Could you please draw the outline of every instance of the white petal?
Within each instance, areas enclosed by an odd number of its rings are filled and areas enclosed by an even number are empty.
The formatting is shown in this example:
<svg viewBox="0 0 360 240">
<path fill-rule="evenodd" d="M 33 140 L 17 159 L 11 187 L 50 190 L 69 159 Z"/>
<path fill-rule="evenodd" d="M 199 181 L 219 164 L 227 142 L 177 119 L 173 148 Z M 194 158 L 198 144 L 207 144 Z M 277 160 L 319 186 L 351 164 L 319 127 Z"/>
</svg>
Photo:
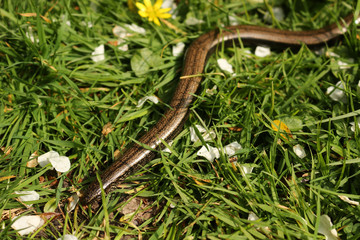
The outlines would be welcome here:
<svg viewBox="0 0 360 240">
<path fill-rule="evenodd" d="M 352 67 L 347 63 L 339 60 L 338 60 L 337 62 L 339 66 L 340 69 L 348 69 Z"/>
<path fill-rule="evenodd" d="M 202 20 L 200 20 L 194 17 L 188 17 L 187 19 L 186 17 L 185 24 L 189 26 L 194 25 L 199 25 L 205 22 Z"/>
<path fill-rule="evenodd" d="M 351 127 L 351 131 L 355 132 L 355 122 L 350 122 Z M 357 120 L 358 127 L 360 128 L 360 117 L 358 117 Z"/>
<path fill-rule="evenodd" d="M 52 164 L 56 171 L 61 172 L 66 172 L 70 169 L 71 165 L 69 158 L 65 156 L 61 156 L 57 157 L 51 158 L 49 160 L 51 164 Z"/>
<path fill-rule="evenodd" d="M 343 92 L 344 88 L 343 83 L 340 81 L 339 80 L 336 84 L 336 88 L 333 86 L 328 87 L 326 93 L 332 100 L 336 101 L 340 101 L 346 103 L 347 101 L 346 95 L 344 91 Z"/>
<path fill-rule="evenodd" d="M 146 30 L 143 28 L 133 23 L 130 25 L 128 24 L 124 25 L 132 31 L 136 33 L 142 34 L 146 34 Z"/>
<path fill-rule="evenodd" d="M 102 44 L 96 48 L 95 49 L 93 53 L 92 51 L 92 55 L 91 59 L 95 62 L 103 61 L 105 58 L 105 49 L 103 44 Z"/>
<path fill-rule="evenodd" d="M 216 136 L 215 132 L 211 130 L 212 131 L 207 132 L 207 130 L 200 125 L 195 125 L 195 126 L 198 130 L 202 136 L 205 141 L 210 141 L 216 137 Z M 192 127 L 190 127 L 190 133 L 191 141 L 193 142 L 197 142 L 199 140 L 198 136 L 197 136 L 194 128 Z M 206 134 L 203 134 L 204 133 Z"/>
<path fill-rule="evenodd" d="M 164 152 L 171 153 L 171 150 L 170 149 L 166 147 L 166 149 L 165 147 L 162 151 Z M 169 141 L 171 142 L 167 143 L 171 146 L 173 143 L 173 141 Z"/>
<path fill-rule="evenodd" d="M 50 151 L 46 153 L 39 156 L 37 160 L 40 166 L 43 167 L 49 164 L 50 163 L 49 159 L 55 157 L 59 157 L 59 153 L 58 153 L 55 151 Z"/>
<path fill-rule="evenodd" d="M 118 49 L 125 52 L 126 51 L 128 51 L 128 45 L 126 44 L 122 44 L 126 42 L 127 41 L 121 38 L 120 37 L 117 41 L 117 45 L 122 45 L 118 47 Z"/>
<path fill-rule="evenodd" d="M 70 212 L 74 210 L 76 206 L 79 201 L 79 198 L 77 194 L 75 192 L 70 198 L 70 203 L 69 203 L 67 211 Z"/>
<path fill-rule="evenodd" d="M 273 12 L 274 16 L 278 21 L 282 21 L 283 20 L 285 15 L 284 12 L 283 8 L 279 7 L 273 7 Z M 272 22 L 272 18 L 269 12 L 267 12 L 264 16 L 264 20 L 269 23 L 271 24 Z"/>
<path fill-rule="evenodd" d="M 217 62 L 221 70 L 226 71 L 230 73 L 233 73 L 234 72 L 233 69 L 232 65 L 228 63 L 229 62 L 225 59 L 221 58 L 217 60 Z"/>
<path fill-rule="evenodd" d="M 172 47 L 172 55 L 176 57 L 181 55 L 183 53 L 185 46 L 186 45 L 182 42 L 177 43 L 175 46 Z"/>
<path fill-rule="evenodd" d="M 22 202 L 33 201 L 39 200 L 40 196 L 39 195 L 36 191 L 15 191 L 15 194 L 20 195 L 19 198 Z M 30 207 L 33 204 L 29 204 Z"/>
<path fill-rule="evenodd" d="M 216 158 L 216 159 L 220 157 L 219 150 L 216 148 L 212 147 L 208 145 L 207 144 L 207 149 L 204 145 L 197 153 L 197 155 L 200 156 L 205 157 L 208 161 L 213 162 L 214 159 Z"/>
<path fill-rule="evenodd" d="M 27 235 L 33 232 L 44 224 L 44 221 L 40 216 L 34 215 L 30 216 L 26 216 L 16 217 L 13 219 L 16 220 L 12 223 L 11 227 L 16 230 L 20 230 L 18 232 L 21 236 L 26 235 Z"/>
<path fill-rule="evenodd" d="M 270 47 L 258 46 L 257 46 L 255 50 L 255 55 L 259 57 L 265 57 L 270 55 L 271 53 Z"/>
<path fill-rule="evenodd" d="M 215 94 L 217 89 L 217 85 L 214 85 L 212 89 L 206 89 L 206 94 L 210 95 L 210 96 Z"/>
<path fill-rule="evenodd" d="M 124 36 L 122 35 L 127 33 L 126 29 L 122 28 L 124 27 L 119 26 L 115 26 L 112 30 L 113 34 L 118 37 L 122 37 Z"/>
<path fill-rule="evenodd" d="M 360 81 L 359 81 L 356 88 L 357 88 L 357 94 L 359 94 L 360 96 Z"/>
<path fill-rule="evenodd" d="M 242 165 L 239 166 L 242 168 L 243 172 L 241 173 L 248 174 L 252 173 L 252 172 L 254 168 L 255 167 L 253 167 Z"/>
<path fill-rule="evenodd" d="M 352 205 L 358 206 L 359 204 L 359 202 L 351 200 L 346 196 L 339 196 L 339 198 L 345 202 L 346 202 Z"/>
<path fill-rule="evenodd" d="M 301 145 L 297 144 L 298 145 L 293 146 L 293 150 L 296 155 L 300 158 L 303 159 L 305 156 L 306 158 L 306 153 L 304 149 Z"/>
<path fill-rule="evenodd" d="M 326 237 L 327 240 L 338 240 L 337 235 L 338 237 L 336 229 L 333 229 L 332 227 L 333 225 L 329 216 L 327 215 L 321 215 L 320 218 L 320 222 L 318 232 L 322 234 Z"/>
<path fill-rule="evenodd" d="M 66 234 L 61 238 L 56 239 L 59 240 L 76 240 L 79 239 L 75 236 L 71 234 Z"/>
<path fill-rule="evenodd" d="M 239 143 L 235 141 L 236 142 L 233 142 L 225 146 L 224 149 L 225 153 L 230 157 L 234 155 L 235 155 L 236 151 L 240 150 L 241 148 L 242 150 L 242 146 Z"/>
<path fill-rule="evenodd" d="M 135 107 L 139 108 L 142 107 L 144 103 L 148 100 L 156 104 L 160 101 L 159 100 L 156 96 L 147 96 L 142 98 L 138 101 L 138 105 Z"/>
<path fill-rule="evenodd" d="M 260 218 L 253 212 L 249 212 L 248 219 L 250 221 L 256 221 Z"/>
</svg>

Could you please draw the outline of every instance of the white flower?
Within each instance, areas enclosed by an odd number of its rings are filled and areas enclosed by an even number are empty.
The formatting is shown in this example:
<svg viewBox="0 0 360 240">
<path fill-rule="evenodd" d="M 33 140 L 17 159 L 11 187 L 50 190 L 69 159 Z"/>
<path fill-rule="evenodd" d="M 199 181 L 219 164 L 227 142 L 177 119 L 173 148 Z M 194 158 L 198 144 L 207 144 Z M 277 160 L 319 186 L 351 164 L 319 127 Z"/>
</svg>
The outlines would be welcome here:
<svg viewBox="0 0 360 240">
<path fill-rule="evenodd" d="M 338 237 L 336 229 L 332 229 L 333 224 L 332 223 L 330 217 L 327 215 L 321 215 L 320 218 L 320 222 L 318 231 L 319 233 L 324 235 L 327 240 L 337 240 L 338 238 Z"/>
<path fill-rule="evenodd" d="M 358 206 L 359 204 L 359 202 L 351 200 L 346 196 L 339 196 L 339 198 L 345 202 L 346 202 L 352 205 Z"/>
<path fill-rule="evenodd" d="M 351 128 L 350 127 L 351 131 L 355 132 L 355 125 L 356 127 L 355 122 L 350 122 Z M 357 120 L 357 124 L 360 129 L 360 117 L 358 117 Z"/>
<path fill-rule="evenodd" d="M 90 55 L 92 55 L 91 59 L 95 62 L 103 61 L 105 58 L 105 49 L 103 44 L 102 44 L 96 48 L 95 49 L 93 53 L 92 51 L 92 54 Z"/>
<path fill-rule="evenodd" d="M 71 165 L 69 158 L 65 156 L 61 156 L 57 157 L 51 158 L 49 160 L 52 165 L 55 169 L 56 171 L 61 172 L 66 172 L 70 169 Z"/>
<path fill-rule="evenodd" d="M 197 153 L 198 157 L 199 156 L 205 157 L 208 161 L 213 162 L 216 157 L 217 160 L 220 156 L 219 151 L 217 148 L 212 147 L 208 145 L 207 144 L 207 148 L 206 146 L 202 146 L 202 147 Z"/>
<path fill-rule="evenodd" d="M 209 141 L 215 138 L 216 135 L 214 131 L 211 131 L 207 132 L 207 130 L 200 125 L 195 125 L 195 126 L 201 134 L 202 134 L 202 136 L 205 141 Z M 197 136 L 194 128 L 192 127 L 190 127 L 190 133 L 191 141 L 194 142 L 198 141 L 199 140 L 198 136 Z M 206 134 L 203 134 L 201 133 L 205 133 Z"/>
<path fill-rule="evenodd" d="M 336 101 L 340 101 L 344 103 L 348 102 L 347 101 L 346 95 L 344 91 L 344 86 L 342 82 L 340 81 L 339 80 L 336 84 L 336 88 L 333 86 L 328 87 L 326 93 L 332 100 Z"/>
<path fill-rule="evenodd" d="M 242 148 L 242 147 L 239 143 L 235 141 L 236 142 L 233 142 L 225 146 L 224 149 L 225 153 L 230 157 L 234 155 L 235 155 L 236 151 L 241 150 Z"/>
<path fill-rule="evenodd" d="M 16 217 L 15 216 L 14 221 L 11 226 L 11 227 L 16 230 L 20 230 L 18 232 L 21 236 L 30 234 L 36 230 L 44 224 L 44 220 L 39 216 L 35 215 L 30 215 L 32 216 L 24 216 Z"/>
<path fill-rule="evenodd" d="M 199 25 L 205 22 L 202 20 L 200 20 L 194 17 L 187 17 L 185 21 L 185 24 L 189 26 L 194 25 Z"/>
<path fill-rule="evenodd" d="M 71 234 L 66 234 L 62 237 L 57 239 L 58 240 L 76 240 L 79 239 L 75 236 Z"/>
<path fill-rule="evenodd" d="M 182 42 L 177 43 L 175 46 L 172 47 L 172 55 L 176 57 L 181 55 L 183 53 L 185 46 L 186 45 Z"/>
<path fill-rule="evenodd" d="M 271 51 L 269 47 L 259 46 L 257 46 L 255 50 L 255 55 L 259 57 L 265 57 L 270 55 L 271 53 Z"/>
<path fill-rule="evenodd" d="M 36 191 L 15 191 L 15 194 L 20 195 L 19 198 L 22 202 L 33 201 L 39 200 L 40 196 L 39 195 Z M 30 206 L 32 206 L 32 204 L 27 205 Z"/>
<path fill-rule="evenodd" d="M 221 70 L 226 71 L 230 73 L 234 73 L 232 65 L 228 63 L 229 62 L 225 59 L 221 58 L 217 60 L 217 62 Z"/>
<path fill-rule="evenodd" d="M 293 146 L 293 150 L 296 155 L 300 158 L 303 159 L 305 156 L 306 158 L 306 153 L 304 149 L 301 145 L 297 144 L 298 145 Z"/>
<path fill-rule="evenodd" d="M 41 167 L 43 167 L 49 164 L 49 163 L 53 166 L 52 170 L 54 168 L 59 172 L 65 172 L 69 170 L 71 165 L 69 158 L 65 156 L 61 156 L 55 151 L 50 151 L 46 153 L 39 156 L 38 158 L 38 162 Z"/>
<path fill-rule="evenodd" d="M 339 66 L 340 69 L 348 69 L 352 67 L 347 63 L 339 60 L 338 60 L 337 62 Z M 350 62 L 353 63 L 354 61 L 355 60 L 351 58 L 347 60 Z"/>
<path fill-rule="evenodd" d="M 144 103 L 148 100 L 156 104 L 160 101 L 159 100 L 156 96 L 147 96 L 142 98 L 138 101 L 138 105 L 135 107 L 139 108 L 142 107 Z"/>
</svg>

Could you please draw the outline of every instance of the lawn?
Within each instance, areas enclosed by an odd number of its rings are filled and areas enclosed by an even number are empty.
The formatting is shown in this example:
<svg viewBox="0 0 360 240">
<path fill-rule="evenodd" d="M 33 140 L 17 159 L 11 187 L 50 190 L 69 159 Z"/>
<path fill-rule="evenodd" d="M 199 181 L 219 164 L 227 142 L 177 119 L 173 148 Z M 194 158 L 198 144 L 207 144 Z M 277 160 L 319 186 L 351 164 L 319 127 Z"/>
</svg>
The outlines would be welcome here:
<svg viewBox="0 0 360 240">
<path fill-rule="evenodd" d="M 116 186 L 108 195 L 103 193 L 100 200 L 87 206 L 77 201 L 77 196 L 86 193 L 88 187 L 123 151 L 154 126 L 167 109 L 180 77 L 186 47 L 199 36 L 217 27 L 242 24 L 297 31 L 317 29 L 340 20 L 351 12 L 359 14 L 360 1 L 252 0 L 215 1 L 191 0 L 170 2 L 171 11 L 166 11 L 159 20 L 150 21 L 143 12 L 139 14 L 135 1 L 43 0 L 1 0 L 0 8 L 0 239 L 9 239 L 99 239 L 338 239 L 360 239 L 360 76 L 359 71 L 360 39 L 356 24 L 351 24 L 345 36 L 315 49 L 303 45 L 297 49 L 271 47 L 270 53 L 261 56 L 259 46 L 243 44 L 226 47 L 220 44 L 205 66 L 203 80 L 192 104 L 184 127 L 171 144 L 166 144 L 170 151 L 156 150 L 155 158 Z M 32 227 L 25 235 L 15 223 L 25 216 Z M 35 197 L 27 200 L 22 197 L 35 192 Z M 226 70 L 218 62 L 231 64 Z M 139 105 L 146 96 L 151 98 Z"/>
</svg>

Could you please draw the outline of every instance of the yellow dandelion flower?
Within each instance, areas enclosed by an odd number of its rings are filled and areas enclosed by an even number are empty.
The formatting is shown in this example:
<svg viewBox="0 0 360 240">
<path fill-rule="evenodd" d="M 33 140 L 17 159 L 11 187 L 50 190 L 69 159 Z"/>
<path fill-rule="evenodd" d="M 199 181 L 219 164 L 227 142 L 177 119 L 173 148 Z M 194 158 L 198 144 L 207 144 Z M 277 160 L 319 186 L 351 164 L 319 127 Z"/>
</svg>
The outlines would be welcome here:
<svg viewBox="0 0 360 240">
<path fill-rule="evenodd" d="M 148 18 L 149 21 L 153 21 L 155 24 L 160 26 L 160 23 L 159 18 L 164 18 L 162 19 L 170 18 L 171 14 L 166 12 L 171 11 L 171 8 L 167 8 L 161 9 L 161 7 L 163 0 L 156 0 L 156 4 L 152 5 L 150 0 L 143 0 L 144 4 L 137 2 L 136 5 L 139 10 L 138 13 L 141 17 Z"/>
</svg>

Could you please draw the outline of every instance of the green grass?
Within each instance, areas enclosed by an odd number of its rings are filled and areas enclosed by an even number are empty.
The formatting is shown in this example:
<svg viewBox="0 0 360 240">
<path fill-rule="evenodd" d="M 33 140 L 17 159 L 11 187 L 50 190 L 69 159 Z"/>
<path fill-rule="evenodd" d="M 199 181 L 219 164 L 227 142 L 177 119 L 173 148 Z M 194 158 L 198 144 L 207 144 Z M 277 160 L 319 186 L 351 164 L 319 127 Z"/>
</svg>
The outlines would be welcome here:
<svg viewBox="0 0 360 240">
<path fill-rule="evenodd" d="M 1 239 L 23 239 L 10 226 L 9 212 L 27 215 L 44 213 L 44 204 L 55 199 L 61 216 L 44 224 L 40 234 L 32 237 L 48 239 L 74 233 L 80 239 L 119 239 L 127 235 L 137 238 L 156 239 L 325 239 L 318 231 L 320 215 L 326 214 L 330 217 L 341 239 L 356 239 L 360 237 L 360 209 L 343 201 L 337 196 L 344 195 L 356 201 L 360 200 L 360 142 L 359 127 L 353 133 L 349 127 L 359 114 L 360 95 L 356 88 L 359 80 L 359 63 L 360 46 L 355 25 L 344 39 L 324 48 L 328 51 L 337 53 L 343 62 L 355 59 L 348 69 L 340 69 L 336 58 L 317 54 L 303 45 L 298 52 L 288 49 L 273 51 L 270 57 L 261 58 L 243 53 L 246 49 L 255 50 L 252 46 L 225 48 L 219 47 L 206 66 L 205 76 L 191 109 L 189 120 L 171 147 L 173 154 L 161 153 L 124 184 L 131 188 L 121 188 L 104 197 L 97 212 L 82 206 L 67 214 L 65 199 L 75 192 L 83 190 L 96 178 L 93 172 L 100 172 L 112 163 L 116 149 L 123 149 L 153 126 L 167 108 L 181 71 L 182 58 L 172 56 L 170 47 L 178 42 L 189 43 L 203 33 L 229 22 L 229 16 L 235 16 L 240 24 L 264 25 L 263 15 L 274 7 L 270 1 L 266 4 L 247 1 L 181 1 L 178 6 L 176 19 L 168 20 L 174 28 L 153 25 L 128 10 L 127 1 L 30 1 L 0 0 L 0 191 Z M 282 21 L 275 21 L 270 27 L 293 30 L 303 30 L 320 28 L 359 8 L 360 2 L 333 0 L 329 1 L 281 1 L 287 17 Z M 236 140 L 244 147 L 237 155 L 238 165 L 232 165 L 225 154 L 211 164 L 205 159 L 196 155 L 202 144 L 190 142 L 189 127 L 198 124 L 216 132 L 216 138 L 208 144 L 221 148 Z M 131 196 L 146 197 L 142 205 L 153 211 L 153 216 L 136 227 L 119 213 L 125 202 L 118 201 L 124 193 L 139 188 Z M 72 164 L 70 172 L 59 174 L 40 167 L 30 168 L 26 165 L 32 152 L 41 154 L 53 150 L 70 158 Z M 127 38 L 128 51 L 122 52 L 107 42 L 118 39 L 112 33 L 113 26 L 135 23 L 146 29 L 146 35 L 135 34 Z M 29 209 L 18 201 L 13 193 L 22 190 L 36 190 L 42 197 Z M 345 86 L 347 103 L 332 101 L 326 93 L 326 89 L 341 80 Z M 271 122 L 279 118 L 291 128 L 293 138 L 284 139 L 271 128 Z M 228 59 L 237 74 L 233 76 L 218 69 L 216 61 L 220 57 Z M 106 61 L 94 63 L 91 59 L 91 52 L 101 44 L 105 44 Z M 138 100 L 147 95 L 155 95 L 162 100 L 159 104 L 146 103 L 141 109 L 136 107 Z M 297 144 L 304 146 L 307 156 L 301 159 L 294 154 L 293 146 Z M 202 25 L 186 26 L 183 21 L 192 16 L 204 20 Z M 243 176 L 239 164 L 253 166 L 253 173 Z M 105 137 L 101 131 L 108 122 L 115 128 Z M 247 220 L 250 212 L 254 212 L 260 219 L 256 222 Z M 137 65 L 144 55 L 152 59 L 141 67 Z M 32 42 L 26 35 L 31 29 L 37 41 Z M 37 13 L 32 17 L 22 17 L 19 13 Z M 217 89 L 213 95 L 205 93 L 215 85 Z M 52 23 L 46 22 L 41 16 L 47 17 Z M 233 132 L 232 127 L 243 128 Z M 91 22 L 93 26 L 89 27 L 84 23 Z M 87 221 L 79 221 L 85 216 Z"/>
</svg>

